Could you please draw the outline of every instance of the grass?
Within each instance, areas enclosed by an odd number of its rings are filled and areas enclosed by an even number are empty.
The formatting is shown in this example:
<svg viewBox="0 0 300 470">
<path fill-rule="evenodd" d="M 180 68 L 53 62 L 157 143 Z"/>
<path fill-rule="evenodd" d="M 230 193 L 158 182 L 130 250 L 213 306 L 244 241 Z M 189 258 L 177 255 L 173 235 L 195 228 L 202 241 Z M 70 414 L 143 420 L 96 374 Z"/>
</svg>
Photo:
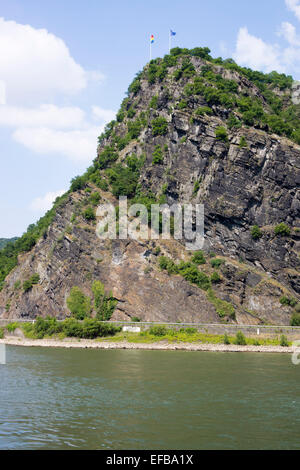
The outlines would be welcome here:
<svg viewBox="0 0 300 470">
<path fill-rule="evenodd" d="M 149 330 L 143 331 L 139 333 L 121 332 L 112 337 L 100 338 L 96 340 L 103 342 L 119 342 L 126 341 L 130 343 L 139 343 L 150 344 L 159 342 L 176 343 L 185 343 L 218 344 L 224 344 L 224 335 L 217 335 L 199 332 L 193 333 L 186 333 L 183 329 L 178 331 L 172 329 L 168 329 L 166 335 L 160 336 L 150 334 Z M 279 335 L 278 338 L 246 338 L 246 345 L 253 346 L 281 346 L 281 339 Z M 227 336 L 229 343 L 227 344 L 236 344 L 236 336 Z M 292 343 L 288 342 L 289 347 Z"/>
<path fill-rule="evenodd" d="M 142 331 L 140 333 L 124 332 L 121 331 L 112 336 L 108 335 L 103 337 L 97 337 L 95 341 L 119 343 L 125 341 L 138 344 L 167 343 L 170 344 L 175 343 L 208 344 L 238 344 L 237 336 L 220 335 L 200 332 L 193 328 L 182 328 L 178 330 L 170 328 L 156 326 L 151 329 Z M 291 346 L 292 342 L 279 333 L 277 338 L 245 337 L 245 346 L 280 346 L 284 347 Z M 31 339 L 38 339 L 34 331 L 32 323 L 25 323 L 21 324 L 13 323 L 5 327 L 6 330 L 13 331 L 16 327 L 20 327 L 23 331 L 26 338 Z M 42 339 L 64 340 L 68 335 L 63 330 L 62 332 L 51 334 L 45 334 Z M 4 328 L 0 328 L 0 339 L 4 332 Z"/>
</svg>

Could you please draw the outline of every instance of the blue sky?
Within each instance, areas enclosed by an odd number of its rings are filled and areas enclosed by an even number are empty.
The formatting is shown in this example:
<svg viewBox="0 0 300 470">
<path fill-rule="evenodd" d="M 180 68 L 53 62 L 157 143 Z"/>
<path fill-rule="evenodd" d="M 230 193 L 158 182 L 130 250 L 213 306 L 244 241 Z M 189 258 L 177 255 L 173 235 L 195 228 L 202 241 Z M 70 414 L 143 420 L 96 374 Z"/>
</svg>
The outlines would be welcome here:
<svg viewBox="0 0 300 470">
<path fill-rule="evenodd" d="M 149 59 L 149 37 L 154 34 L 153 56 L 162 56 L 168 52 L 168 35 L 170 27 L 177 32 L 172 44 L 184 47 L 209 46 L 214 56 L 233 57 L 238 63 L 267 72 L 276 69 L 300 79 L 300 0 L 254 0 L 250 1 L 230 0 L 212 0 L 208 2 L 201 0 L 116 0 L 110 2 L 99 0 L 0 0 L 0 142 L 1 174 L 0 197 L 0 238 L 20 235 L 50 207 L 53 199 L 68 187 L 72 177 L 83 172 L 96 155 L 97 138 L 106 123 L 113 118 L 133 77 Z"/>
</svg>

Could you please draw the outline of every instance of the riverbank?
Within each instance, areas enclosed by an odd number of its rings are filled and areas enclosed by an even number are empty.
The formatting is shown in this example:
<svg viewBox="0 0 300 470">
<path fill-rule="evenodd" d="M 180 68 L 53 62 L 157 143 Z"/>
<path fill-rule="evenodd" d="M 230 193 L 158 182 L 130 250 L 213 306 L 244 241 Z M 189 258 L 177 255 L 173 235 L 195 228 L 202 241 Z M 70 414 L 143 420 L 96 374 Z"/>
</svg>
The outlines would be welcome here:
<svg viewBox="0 0 300 470">
<path fill-rule="evenodd" d="M 239 345 L 231 344 L 226 345 L 224 344 L 198 343 L 171 343 L 163 341 L 152 343 L 136 343 L 125 341 L 116 342 L 81 339 L 71 339 L 67 338 L 62 340 L 54 339 L 27 339 L 12 337 L 7 337 L 0 340 L 0 344 L 4 344 L 13 346 L 32 347 L 45 347 L 62 348 L 101 349 L 150 350 L 174 350 L 197 351 L 228 352 L 240 352 L 275 353 L 293 353 L 296 349 L 292 347 L 272 346 Z"/>
</svg>

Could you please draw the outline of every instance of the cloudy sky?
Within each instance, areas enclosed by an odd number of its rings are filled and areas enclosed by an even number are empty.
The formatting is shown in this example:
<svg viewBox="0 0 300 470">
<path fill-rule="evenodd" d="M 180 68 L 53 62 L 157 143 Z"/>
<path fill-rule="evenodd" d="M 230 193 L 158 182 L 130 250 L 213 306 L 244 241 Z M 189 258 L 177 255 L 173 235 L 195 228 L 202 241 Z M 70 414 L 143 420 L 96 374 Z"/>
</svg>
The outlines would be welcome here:
<svg viewBox="0 0 300 470">
<path fill-rule="evenodd" d="M 149 59 L 149 36 L 154 33 L 153 56 L 163 56 L 168 50 L 168 32 L 171 27 L 177 34 L 172 44 L 184 47 L 209 46 L 214 56 L 232 57 L 240 64 L 267 72 L 275 70 L 293 75 L 295 79 L 300 79 L 300 0 L 213 0 L 209 2 L 202 0 L 115 0 L 111 2 L 97 0 L 0 0 L 0 148 L 1 170 L 0 199 L 0 238 L 20 235 L 50 207 L 54 199 L 68 188 L 71 178 L 83 172 L 96 155 L 97 138 L 106 123 L 113 118 L 129 84 Z"/>
</svg>

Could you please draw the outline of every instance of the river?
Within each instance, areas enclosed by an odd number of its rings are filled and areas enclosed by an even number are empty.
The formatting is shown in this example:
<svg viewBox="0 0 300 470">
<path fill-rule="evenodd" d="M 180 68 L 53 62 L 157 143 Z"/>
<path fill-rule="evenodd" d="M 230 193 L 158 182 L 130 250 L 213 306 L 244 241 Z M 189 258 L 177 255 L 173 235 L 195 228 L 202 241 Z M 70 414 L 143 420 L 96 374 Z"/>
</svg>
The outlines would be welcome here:
<svg viewBox="0 0 300 470">
<path fill-rule="evenodd" d="M 300 449 L 300 366 L 293 365 L 289 354 L 222 353 L 173 351 L 55 349 L 49 348 L 26 348 L 8 346 L 7 351 L 7 365 L 0 365 L 0 449 L 205 449 Z"/>
</svg>

